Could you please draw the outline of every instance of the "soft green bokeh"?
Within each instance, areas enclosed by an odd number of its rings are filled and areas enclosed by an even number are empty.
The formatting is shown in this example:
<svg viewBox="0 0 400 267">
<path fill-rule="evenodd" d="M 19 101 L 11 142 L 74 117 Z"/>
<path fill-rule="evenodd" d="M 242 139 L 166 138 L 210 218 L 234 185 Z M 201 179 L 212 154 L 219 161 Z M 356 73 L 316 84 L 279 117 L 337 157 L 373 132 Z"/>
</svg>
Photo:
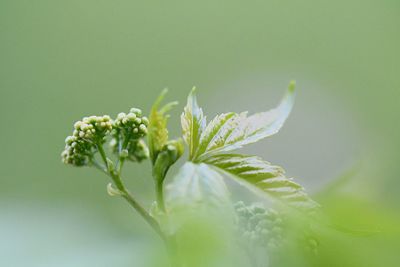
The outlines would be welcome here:
<svg viewBox="0 0 400 267">
<path fill-rule="evenodd" d="M 290 79 L 297 79 L 298 97 L 292 116 L 280 134 L 249 149 L 284 167 L 313 193 L 318 193 L 331 179 L 358 165 L 356 174 L 342 194 L 351 195 L 373 205 L 369 211 L 378 217 L 375 210 L 388 210 L 390 219 L 376 220 L 375 225 L 386 226 L 385 220 L 397 221 L 399 200 L 400 115 L 400 4 L 397 0 L 297 1 L 155 1 L 151 2 L 88 0 L 51 1 L 1 0 L 0 5 L 0 112 L 1 116 L 0 163 L 0 266 L 99 266 L 129 266 L 130 261 L 139 264 L 141 257 L 146 258 L 141 240 L 152 235 L 149 227 L 119 199 L 111 199 L 106 193 L 107 179 L 94 170 L 73 168 L 62 165 L 60 158 L 64 138 L 70 133 L 74 121 L 86 115 L 99 114 L 115 115 L 134 106 L 148 110 L 163 87 L 171 88 L 166 100 L 179 100 L 181 105 L 173 111 L 170 122 L 171 136 L 180 135 L 179 115 L 187 94 L 193 85 L 197 85 L 200 102 L 209 117 L 221 111 L 263 111 L 275 105 Z M 138 166 L 130 165 L 125 172 L 129 185 L 143 203 L 149 206 L 153 187 L 148 162 Z M 359 218 L 342 219 L 342 224 L 370 219 L 365 211 Z M 390 249 L 399 244 L 398 237 L 393 235 L 386 244 Z M 329 201 L 342 198 L 334 194 Z M 355 253 L 369 253 L 361 249 Z"/>
</svg>

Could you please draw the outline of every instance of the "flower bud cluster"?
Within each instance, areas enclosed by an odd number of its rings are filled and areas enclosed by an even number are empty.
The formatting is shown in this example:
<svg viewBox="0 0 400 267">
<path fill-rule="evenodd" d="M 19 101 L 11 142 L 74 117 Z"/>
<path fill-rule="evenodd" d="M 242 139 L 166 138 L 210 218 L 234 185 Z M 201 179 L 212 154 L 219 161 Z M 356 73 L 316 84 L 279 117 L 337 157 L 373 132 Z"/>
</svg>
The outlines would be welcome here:
<svg viewBox="0 0 400 267">
<path fill-rule="evenodd" d="M 236 226 L 240 236 L 248 243 L 260 247 L 265 247 L 270 252 L 272 250 L 281 248 L 289 242 L 297 242 L 305 252 L 317 253 L 318 246 L 318 242 L 313 235 L 311 230 L 308 226 L 299 233 L 296 231 L 296 236 L 291 236 L 285 235 L 288 226 L 287 223 L 287 218 L 283 213 L 279 213 L 273 209 L 261 207 L 256 205 L 247 206 L 241 200 L 234 205 L 237 216 L 237 222 Z"/>
<path fill-rule="evenodd" d="M 104 143 L 106 135 L 110 133 L 112 129 L 112 122 L 109 116 L 106 115 L 102 116 L 96 116 L 84 117 L 81 121 L 77 121 L 74 125 L 73 135 L 68 137 L 65 141 L 66 145 L 64 150 L 62 153 L 62 159 L 64 163 L 73 165 L 78 166 L 83 166 L 88 164 L 89 158 L 92 154 L 93 148 L 96 143 Z"/>
<path fill-rule="evenodd" d="M 139 162 L 149 157 L 149 150 L 146 145 L 142 138 L 146 136 L 148 132 L 147 128 L 149 124 L 148 119 L 142 115 L 142 111 L 136 108 L 132 108 L 128 114 L 124 113 L 119 113 L 113 124 L 113 138 L 110 145 L 114 153 L 119 154 L 120 157 L 125 158 L 132 161 Z"/>
<path fill-rule="evenodd" d="M 102 116 L 96 116 L 84 117 L 81 121 L 77 121 L 74 125 L 75 130 L 72 135 L 77 137 L 88 141 L 94 143 L 98 141 L 102 141 L 107 134 L 111 132 L 112 128 L 112 119 L 107 115 Z"/>
<path fill-rule="evenodd" d="M 134 161 L 139 162 L 149 157 L 149 150 L 142 138 L 147 135 L 149 122 L 147 118 L 142 115 L 142 110 L 133 107 L 128 114 L 120 113 L 114 121 L 107 115 L 101 116 L 96 116 L 84 117 L 81 121 L 77 121 L 74 125 L 74 130 L 72 135 L 67 138 L 65 148 L 61 155 L 64 163 L 76 166 L 83 166 L 87 165 L 101 145 L 106 142 L 106 140 L 109 135 L 112 137 L 110 144 L 113 151 L 121 158 L 125 158 Z"/>
<path fill-rule="evenodd" d="M 68 136 L 65 141 L 66 145 L 64 150 L 61 155 L 62 159 L 62 161 L 66 164 L 70 164 L 76 166 L 84 166 L 88 164 L 89 157 L 92 149 L 92 144 L 86 141 L 79 137 L 75 136 Z"/>
<path fill-rule="evenodd" d="M 142 111 L 136 108 L 132 108 L 128 114 L 124 113 L 119 113 L 114 123 L 114 128 L 118 131 L 123 133 L 127 137 L 133 139 L 137 139 L 146 135 L 148 131 L 147 127 L 148 127 L 149 123 L 148 119 L 142 115 Z"/>
<path fill-rule="evenodd" d="M 238 221 L 237 224 L 238 230 L 242 238 L 243 238 L 248 242 L 255 245 L 265 247 L 269 249 L 277 248 L 284 243 L 283 232 L 283 222 L 279 213 L 272 209 L 268 209 L 254 205 L 250 206 L 247 206 L 241 201 L 235 204 L 235 209 Z"/>
</svg>

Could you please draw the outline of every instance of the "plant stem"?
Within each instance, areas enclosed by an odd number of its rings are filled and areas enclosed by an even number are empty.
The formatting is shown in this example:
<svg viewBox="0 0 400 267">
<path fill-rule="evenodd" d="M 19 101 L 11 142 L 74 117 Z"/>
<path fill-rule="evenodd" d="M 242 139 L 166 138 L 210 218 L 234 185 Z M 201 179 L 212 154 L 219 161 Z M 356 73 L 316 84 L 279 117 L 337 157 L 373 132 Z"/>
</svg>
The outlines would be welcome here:
<svg viewBox="0 0 400 267">
<path fill-rule="evenodd" d="M 124 164 L 126 158 L 124 157 L 119 156 L 118 158 L 117 167 L 117 171 L 120 176 L 122 169 L 122 168 Z M 123 144 L 119 143 L 119 155 L 120 155 L 122 150 L 127 149 L 128 145 L 130 141 L 130 136 L 127 136 L 125 139 Z"/>
<path fill-rule="evenodd" d="M 126 190 L 121 181 L 116 181 L 113 179 L 121 193 L 122 193 L 121 196 L 139 213 L 153 229 L 164 241 L 167 241 L 165 234 L 162 231 L 160 227 L 158 222 L 139 204 L 128 190 Z M 122 187 L 118 187 L 118 184 L 122 185 Z"/>
<path fill-rule="evenodd" d="M 105 165 L 107 169 L 108 171 L 109 169 L 109 168 L 106 154 L 102 145 L 103 144 L 96 144 L 98 150 Z"/>
<path fill-rule="evenodd" d="M 97 143 L 97 147 L 102 159 L 108 170 L 108 174 L 112 179 L 115 185 L 121 193 L 121 195 L 147 222 L 160 237 L 164 240 L 167 240 L 164 234 L 161 230 L 159 224 L 135 199 L 132 195 L 125 187 L 121 179 L 120 174 L 120 170 L 116 173 L 109 168 L 106 154 L 102 145 Z M 119 165 L 121 166 L 122 161 Z"/>
<path fill-rule="evenodd" d="M 157 220 L 151 216 L 126 188 L 123 183 L 121 177 L 121 172 L 122 166 L 124 162 L 124 158 L 120 158 L 116 172 L 110 168 L 106 154 L 102 145 L 97 143 L 97 147 L 102 159 L 103 160 L 107 170 L 106 174 L 110 176 L 121 195 L 145 220 L 160 237 L 164 242 L 166 246 L 168 253 L 170 257 L 172 267 L 179 267 L 180 265 L 178 258 L 176 254 L 176 250 L 175 241 L 173 237 L 168 237 L 162 230 Z M 157 197 L 157 201 L 159 204 L 161 209 L 165 212 L 164 200 L 163 191 L 163 183 L 156 183 Z M 124 142 L 124 146 L 128 146 Z"/>
<path fill-rule="evenodd" d="M 163 181 L 159 179 L 156 179 L 155 186 L 157 201 L 159 207 L 162 212 L 166 213 L 166 210 L 164 200 L 163 183 Z"/>
</svg>

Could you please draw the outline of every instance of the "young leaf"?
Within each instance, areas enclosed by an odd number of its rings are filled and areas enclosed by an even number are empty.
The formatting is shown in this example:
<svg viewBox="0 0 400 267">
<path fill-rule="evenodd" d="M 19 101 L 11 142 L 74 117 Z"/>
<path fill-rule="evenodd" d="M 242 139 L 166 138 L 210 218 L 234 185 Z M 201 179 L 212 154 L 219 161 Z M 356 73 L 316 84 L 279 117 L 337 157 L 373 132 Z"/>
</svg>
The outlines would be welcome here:
<svg viewBox="0 0 400 267">
<path fill-rule="evenodd" d="M 216 135 L 218 132 L 219 134 L 217 137 L 222 136 L 229 135 L 229 131 L 224 134 L 222 133 L 221 129 L 226 129 L 227 127 L 225 126 L 228 122 L 232 123 L 232 118 L 238 115 L 230 111 L 230 113 L 224 113 L 220 115 L 217 115 L 207 126 L 205 130 L 200 137 L 199 146 L 194 156 L 203 154 L 207 149 L 209 146 L 211 142 L 216 143 L 219 141 L 214 139 L 216 139 Z"/>
<path fill-rule="evenodd" d="M 198 106 L 195 94 L 195 88 L 194 87 L 188 97 L 187 104 L 181 116 L 181 122 L 183 133 L 184 140 L 185 140 L 189 147 L 189 158 L 192 159 L 199 143 L 200 137 L 205 128 L 206 124 L 206 118 L 204 117 L 202 109 Z"/>
<path fill-rule="evenodd" d="M 214 166 L 230 174 L 235 180 L 251 189 L 257 189 L 262 191 L 275 198 L 282 200 L 292 206 L 310 209 L 314 208 L 318 206 L 304 191 L 303 187 L 296 183 L 291 179 L 285 177 L 283 169 L 277 166 L 274 166 L 258 157 L 238 154 L 220 154 L 207 159 L 206 163 Z"/>
<path fill-rule="evenodd" d="M 150 153 L 150 157 L 154 165 L 157 158 L 158 153 L 163 149 L 168 140 L 168 136 L 167 121 L 170 116 L 166 114 L 173 106 L 177 105 L 177 102 L 171 102 L 165 105 L 161 108 L 159 108 L 161 102 L 166 94 L 168 90 L 164 89 L 153 105 L 150 113 L 148 130 L 149 130 L 148 136 L 148 140 Z"/>
<path fill-rule="evenodd" d="M 173 179 L 166 189 L 167 206 L 170 211 L 178 211 L 202 207 L 219 207 L 229 202 L 229 196 L 228 191 L 221 175 L 208 165 L 203 163 L 197 164 L 190 162 L 186 162 L 181 168 L 178 173 Z"/>
<path fill-rule="evenodd" d="M 292 82 L 278 107 L 269 111 L 255 114 L 248 117 L 246 113 L 236 114 L 229 113 L 218 116 L 208 125 L 200 138 L 199 150 L 193 159 L 195 161 L 203 161 L 208 157 L 218 154 L 225 153 L 240 148 L 245 145 L 259 141 L 259 140 L 277 133 L 283 125 L 290 113 L 294 103 L 295 93 L 295 84 Z"/>
</svg>

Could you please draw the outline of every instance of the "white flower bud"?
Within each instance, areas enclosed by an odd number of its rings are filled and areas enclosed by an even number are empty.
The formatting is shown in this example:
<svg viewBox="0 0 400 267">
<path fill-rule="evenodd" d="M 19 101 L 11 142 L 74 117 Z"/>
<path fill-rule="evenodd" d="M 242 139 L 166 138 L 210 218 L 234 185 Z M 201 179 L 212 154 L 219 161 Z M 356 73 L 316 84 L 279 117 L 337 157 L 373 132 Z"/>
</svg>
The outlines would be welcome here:
<svg viewBox="0 0 400 267">
<path fill-rule="evenodd" d="M 135 113 L 137 116 L 141 116 L 142 112 L 140 109 L 136 108 L 131 108 L 130 111 L 131 113 Z"/>
<path fill-rule="evenodd" d="M 112 184 L 113 183 L 109 183 L 107 186 L 107 193 L 111 196 L 120 196 L 121 194 L 121 192 L 117 189 L 114 188 Z"/>
<path fill-rule="evenodd" d="M 129 113 L 127 116 L 128 119 L 134 121 L 136 118 L 136 114 L 132 113 Z"/>
<path fill-rule="evenodd" d="M 82 123 L 82 121 L 77 121 L 76 123 L 75 121 L 74 127 L 75 129 L 79 129 Z"/>
<path fill-rule="evenodd" d="M 142 117 L 142 123 L 146 126 L 150 125 L 149 124 L 149 121 L 147 117 Z"/>
<path fill-rule="evenodd" d="M 129 155 L 129 151 L 127 149 L 123 149 L 120 154 L 120 157 L 123 158 L 127 158 Z"/>
<path fill-rule="evenodd" d="M 147 133 L 147 128 L 144 124 L 140 124 L 139 126 L 139 130 L 143 133 Z"/>
<path fill-rule="evenodd" d="M 65 143 L 69 144 L 73 142 L 75 139 L 73 136 L 69 136 L 65 139 Z"/>
</svg>

